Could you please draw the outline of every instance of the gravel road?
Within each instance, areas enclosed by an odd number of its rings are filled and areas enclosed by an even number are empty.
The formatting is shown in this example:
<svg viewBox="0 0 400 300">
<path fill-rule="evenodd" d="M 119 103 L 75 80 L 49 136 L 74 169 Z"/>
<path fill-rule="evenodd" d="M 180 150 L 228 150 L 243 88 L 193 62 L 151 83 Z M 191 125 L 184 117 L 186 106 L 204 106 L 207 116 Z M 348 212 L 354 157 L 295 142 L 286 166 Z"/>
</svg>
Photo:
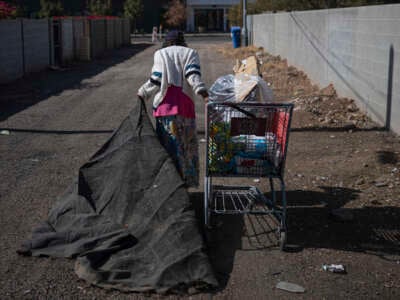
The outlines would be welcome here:
<svg viewBox="0 0 400 300">
<path fill-rule="evenodd" d="M 338 132 L 321 132 L 302 130 L 299 118 L 294 124 L 298 129 L 292 133 L 287 165 L 288 197 L 294 207 L 288 212 L 293 214 L 289 224 L 290 243 L 294 243 L 293 252 L 280 252 L 276 246 L 276 240 L 269 227 L 273 226 L 268 218 L 229 216 L 220 220 L 209 241 L 210 257 L 221 285 L 220 289 L 210 294 L 193 295 L 193 299 L 400 299 L 399 204 L 381 205 L 377 210 L 357 204 L 352 211 L 357 221 L 349 223 L 337 223 L 329 219 L 323 201 L 357 202 L 369 197 L 365 189 L 350 188 L 351 183 L 364 171 L 362 164 L 377 162 L 372 156 L 383 150 L 398 156 L 400 145 L 398 137 L 380 131 Z M 65 69 L 45 71 L 0 87 L 0 130 L 8 130 L 10 134 L 0 136 L 0 299 L 174 299 L 178 296 L 127 294 L 93 287 L 78 279 L 73 270 L 73 261 L 68 259 L 20 257 L 15 252 L 22 240 L 28 237 L 33 227 L 46 218 L 49 208 L 77 176 L 78 169 L 102 144 L 133 107 L 137 89 L 148 78 L 156 46 L 136 39 L 132 46 L 116 50 L 93 62 L 75 64 Z M 200 52 L 204 79 L 209 86 L 220 75 L 231 73 L 233 62 L 216 51 L 217 46 L 225 42 L 226 38 L 214 39 L 189 39 L 189 44 Z M 306 288 L 306 293 L 296 295 L 274 288 L 278 281 L 287 281 L 299 284 Z M 347 266 L 347 275 L 332 274 L 321 270 L 322 263 L 341 263 Z M 199 100 L 196 104 L 200 139 L 204 136 L 204 121 L 203 104 Z M 195 208 L 201 209 L 202 192 L 202 187 L 190 191 Z M 393 236 L 389 245 L 376 239 L 381 229 L 390 231 Z M 397 159 L 376 170 L 380 175 L 399 166 Z M 313 186 L 314 176 L 326 176 L 325 188 Z M 398 186 L 393 191 L 392 201 L 398 200 Z M 372 145 L 368 154 L 364 150 L 369 141 Z M 365 160 L 349 159 L 350 153 Z M 373 193 L 379 197 L 379 187 Z M 204 154 L 204 143 L 199 148 Z"/>
</svg>

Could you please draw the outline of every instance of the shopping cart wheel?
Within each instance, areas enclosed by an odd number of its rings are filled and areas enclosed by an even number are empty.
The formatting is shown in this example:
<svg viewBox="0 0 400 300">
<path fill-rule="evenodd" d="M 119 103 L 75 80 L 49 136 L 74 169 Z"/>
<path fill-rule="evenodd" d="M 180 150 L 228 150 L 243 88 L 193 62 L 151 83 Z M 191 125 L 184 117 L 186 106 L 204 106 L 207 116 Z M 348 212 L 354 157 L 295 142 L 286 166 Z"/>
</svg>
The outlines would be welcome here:
<svg viewBox="0 0 400 300">
<path fill-rule="evenodd" d="M 287 239 L 287 233 L 284 231 L 280 231 L 279 236 L 279 246 L 281 251 L 284 251 L 285 249 L 285 247 Z"/>
</svg>

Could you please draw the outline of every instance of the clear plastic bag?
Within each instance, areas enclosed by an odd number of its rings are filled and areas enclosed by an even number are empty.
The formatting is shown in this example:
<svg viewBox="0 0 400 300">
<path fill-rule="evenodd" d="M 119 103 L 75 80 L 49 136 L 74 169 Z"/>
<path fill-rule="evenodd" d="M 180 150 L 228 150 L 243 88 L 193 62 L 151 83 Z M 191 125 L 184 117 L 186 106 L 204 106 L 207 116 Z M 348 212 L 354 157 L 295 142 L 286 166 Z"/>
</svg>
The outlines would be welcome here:
<svg viewBox="0 0 400 300">
<path fill-rule="evenodd" d="M 235 86 L 234 79 L 234 75 L 230 74 L 229 75 L 225 75 L 218 78 L 214 83 L 209 90 L 209 100 L 213 102 L 236 102 Z"/>
<path fill-rule="evenodd" d="M 244 73 L 239 73 L 235 75 L 230 74 L 219 77 L 210 88 L 209 93 L 209 100 L 213 102 L 259 102 L 264 103 L 273 101 L 273 93 L 272 91 L 261 77 L 249 75 Z"/>
</svg>

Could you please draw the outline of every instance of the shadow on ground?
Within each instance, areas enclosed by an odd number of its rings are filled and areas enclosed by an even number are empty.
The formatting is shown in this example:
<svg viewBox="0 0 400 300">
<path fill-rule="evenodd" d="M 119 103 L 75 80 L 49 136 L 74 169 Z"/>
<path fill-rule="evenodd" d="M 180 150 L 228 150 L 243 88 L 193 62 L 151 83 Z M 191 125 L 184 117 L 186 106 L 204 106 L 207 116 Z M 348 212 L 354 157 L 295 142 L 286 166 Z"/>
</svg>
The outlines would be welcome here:
<svg viewBox="0 0 400 300">
<path fill-rule="evenodd" d="M 221 290 L 227 285 L 233 268 L 235 254 L 236 250 L 242 248 L 242 238 L 244 227 L 244 218 L 240 215 L 229 215 L 219 216 L 216 218 L 212 218 L 213 229 L 209 230 L 204 228 L 203 223 L 203 201 L 204 193 L 191 193 L 190 197 L 198 219 L 199 221 L 200 228 L 203 228 L 203 232 L 207 245 L 207 251 L 217 279 L 219 282 Z"/>
<path fill-rule="evenodd" d="M 346 188 L 330 187 L 320 187 L 322 192 L 295 190 L 287 192 L 288 206 L 287 220 L 288 228 L 287 251 L 301 251 L 305 248 L 322 248 L 369 253 L 379 256 L 385 259 L 399 259 L 400 249 L 400 208 L 394 207 L 368 207 L 352 209 L 340 208 L 348 202 L 357 199 L 360 191 Z M 233 268 L 235 254 L 236 250 L 248 251 L 267 250 L 277 249 L 278 245 L 277 231 L 278 221 L 270 215 L 227 215 L 214 217 L 213 228 L 205 233 L 209 256 L 222 290 L 226 286 Z M 191 193 L 191 199 L 201 226 L 203 218 L 203 193 Z M 345 218 L 332 214 L 337 208 Z"/>
<path fill-rule="evenodd" d="M 88 85 L 82 82 L 84 79 L 92 77 L 102 72 L 106 69 L 118 64 L 129 59 L 152 45 L 148 43 L 138 43 L 118 49 L 107 52 L 103 57 L 90 62 L 82 62 L 76 63 L 64 69 L 54 70 L 47 70 L 29 75 L 8 84 L 0 85 L 0 122 L 15 114 L 39 102 L 52 96 L 60 94 L 64 90 L 73 88 L 76 89 L 91 88 Z"/>
<path fill-rule="evenodd" d="M 361 208 L 342 208 L 345 204 L 358 198 L 359 190 L 344 188 L 321 186 L 322 192 L 296 190 L 287 192 L 288 204 L 288 243 L 298 245 L 304 248 L 325 248 L 369 253 L 388 258 L 392 255 L 400 255 L 400 245 L 400 208 L 388 206 L 365 206 Z"/>
</svg>

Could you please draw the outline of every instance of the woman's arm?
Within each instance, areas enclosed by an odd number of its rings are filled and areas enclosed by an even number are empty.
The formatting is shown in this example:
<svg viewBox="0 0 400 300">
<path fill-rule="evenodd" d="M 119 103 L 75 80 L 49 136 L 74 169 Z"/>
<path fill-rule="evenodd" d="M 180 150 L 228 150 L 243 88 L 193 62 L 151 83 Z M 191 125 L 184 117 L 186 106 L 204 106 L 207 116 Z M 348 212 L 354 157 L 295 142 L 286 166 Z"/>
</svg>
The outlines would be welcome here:
<svg viewBox="0 0 400 300">
<path fill-rule="evenodd" d="M 198 53 L 194 50 L 193 50 L 190 55 L 185 66 L 184 74 L 187 81 L 192 88 L 195 93 L 202 96 L 207 102 L 208 96 L 207 88 L 201 78 L 201 70 L 200 61 Z"/>
<path fill-rule="evenodd" d="M 153 96 L 160 88 L 161 84 L 162 76 L 162 62 L 161 57 L 159 52 L 157 51 L 154 55 L 154 62 L 150 78 L 139 88 L 137 95 L 141 98 L 146 100 Z"/>
</svg>

